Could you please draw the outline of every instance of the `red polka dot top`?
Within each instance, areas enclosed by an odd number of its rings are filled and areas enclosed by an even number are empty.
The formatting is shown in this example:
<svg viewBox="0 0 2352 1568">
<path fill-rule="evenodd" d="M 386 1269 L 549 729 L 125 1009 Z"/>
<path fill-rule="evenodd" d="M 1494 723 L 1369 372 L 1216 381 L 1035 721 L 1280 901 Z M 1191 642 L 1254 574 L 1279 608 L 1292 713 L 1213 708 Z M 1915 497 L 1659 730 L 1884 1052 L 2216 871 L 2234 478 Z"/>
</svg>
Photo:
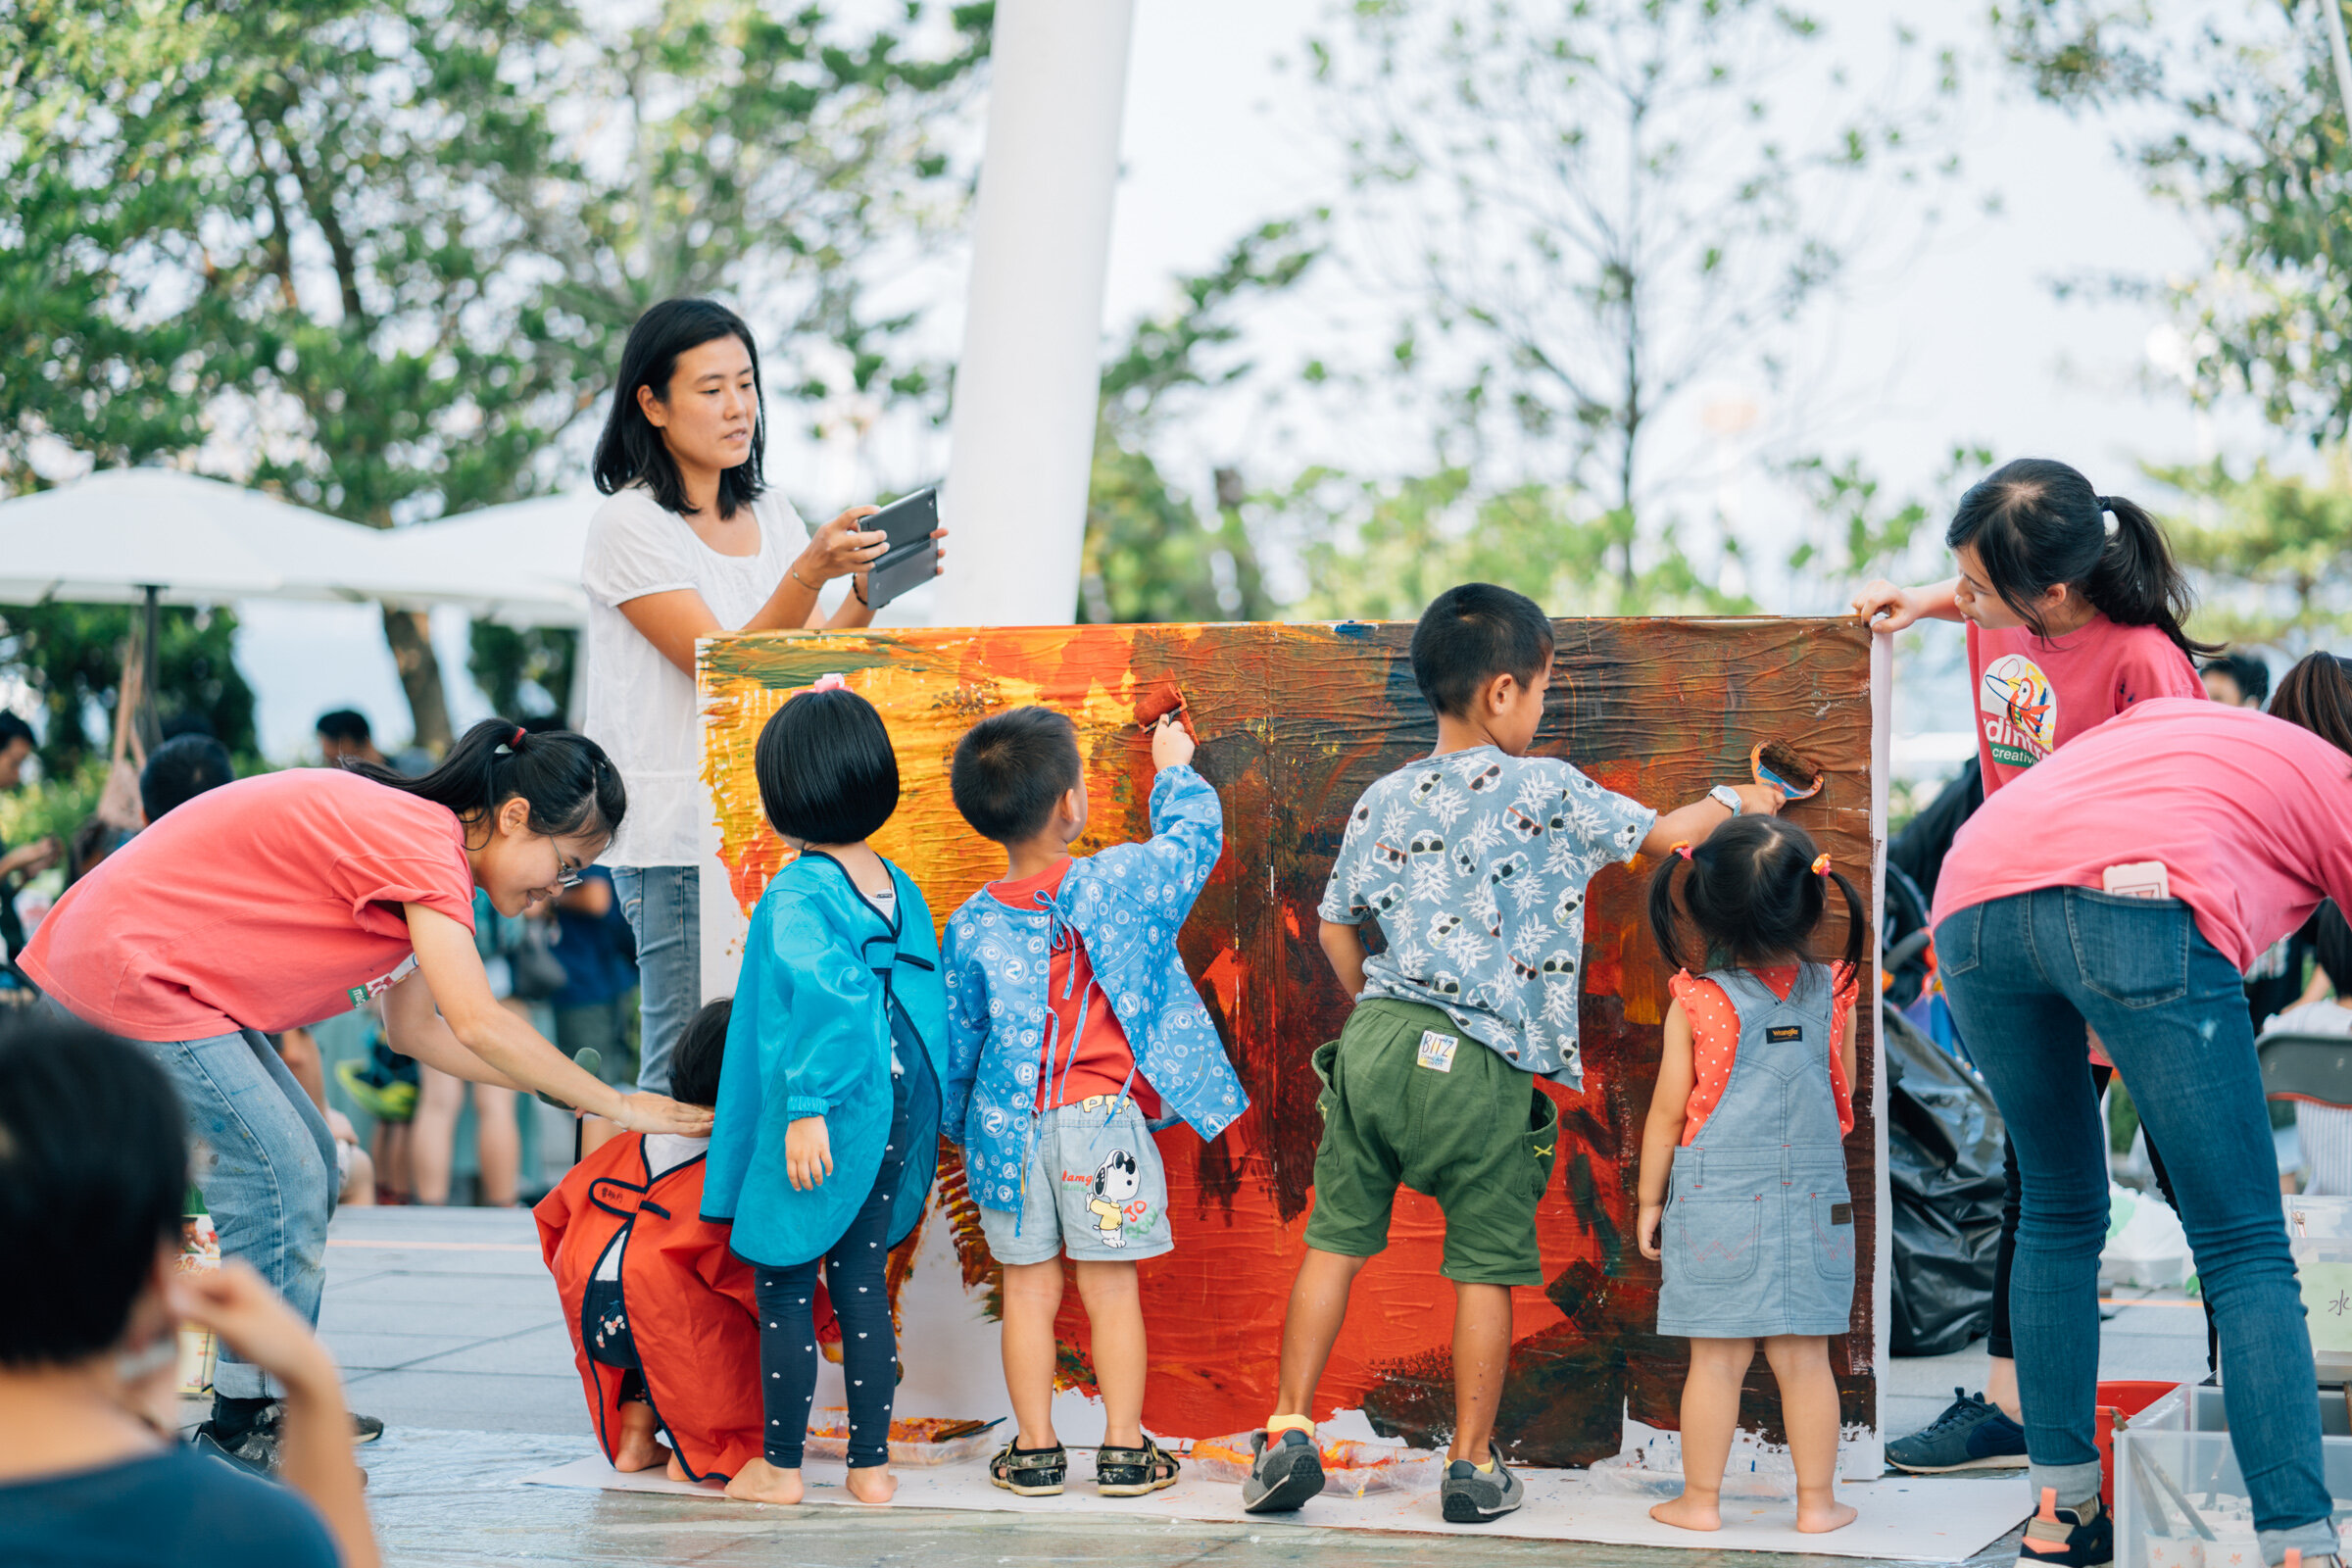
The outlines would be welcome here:
<svg viewBox="0 0 2352 1568">
<path fill-rule="evenodd" d="M 1670 980 L 1671 995 L 1682 1004 L 1692 1029 L 1694 1083 L 1689 1102 L 1682 1146 L 1690 1145 L 1721 1099 L 1733 1072 L 1740 1036 L 1737 1009 L 1718 984 L 1684 970 Z M 1831 965 L 1834 992 L 1829 1048 L 1829 1073 L 1838 1099 L 1840 1135 L 1853 1129 L 1852 1090 L 1845 1076 L 1841 1054 L 1848 1017 L 1858 996 L 1858 979 L 1852 967 L 1841 962 Z M 1784 1000 L 1794 986 L 1799 967 L 1792 963 L 1748 971 Z"/>
</svg>

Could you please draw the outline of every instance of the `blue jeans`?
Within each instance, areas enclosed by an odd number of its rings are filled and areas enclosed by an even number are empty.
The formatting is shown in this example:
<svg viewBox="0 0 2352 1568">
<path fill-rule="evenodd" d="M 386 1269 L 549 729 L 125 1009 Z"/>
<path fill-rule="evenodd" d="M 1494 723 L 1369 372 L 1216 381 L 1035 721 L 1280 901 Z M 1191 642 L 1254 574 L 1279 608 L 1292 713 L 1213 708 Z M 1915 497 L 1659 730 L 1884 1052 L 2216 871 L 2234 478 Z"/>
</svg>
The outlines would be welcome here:
<svg viewBox="0 0 2352 1568">
<path fill-rule="evenodd" d="M 640 983 L 640 1048 L 637 1086 L 643 1092 L 669 1094 L 669 1057 L 675 1042 L 702 1003 L 699 927 L 699 868 L 693 866 L 612 867 L 615 892 L 636 942 Z"/>
<path fill-rule="evenodd" d="M 2315 1370 L 2278 1190 L 2276 1160 L 2239 972 L 2198 931 L 2184 903 L 2123 898 L 2082 888 L 2049 888 L 1956 911 L 1936 929 L 1936 947 L 1956 1022 L 2000 1107 L 2017 1150 L 2024 1196 L 2009 1307 L 2034 1492 L 2053 1487 L 2063 1504 L 2095 1494 L 2100 1481 L 2093 1421 L 2098 1352 L 2098 1261 L 2109 1224 L 2107 1147 L 2085 1061 L 2085 1026 L 2094 1029 L 2167 1163 L 2220 1342 L 2229 1421 L 2267 1560 L 2278 1564 L 2291 1546 L 2307 1557 L 2337 1551 L 2323 1469 Z"/>
<path fill-rule="evenodd" d="M 294 1079 L 266 1036 L 245 1032 L 178 1042 L 131 1042 L 164 1067 L 182 1102 L 196 1161 L 192 1176 L 214 1220 L 224 1256 L 241 1258 L 255 1268 L 310 1325 L 317 1324 L 324 1274 L 323 1249 L 337 1185 L 333 1137 L 321 1113 Z M 261 1370 L 238 1359 L 223 1342 L 219 1348 L 215 1393 L 235 1399 L 274 1394 Z M 42 1005 L 66 1012 L 52 998 Z"/>
</svg>

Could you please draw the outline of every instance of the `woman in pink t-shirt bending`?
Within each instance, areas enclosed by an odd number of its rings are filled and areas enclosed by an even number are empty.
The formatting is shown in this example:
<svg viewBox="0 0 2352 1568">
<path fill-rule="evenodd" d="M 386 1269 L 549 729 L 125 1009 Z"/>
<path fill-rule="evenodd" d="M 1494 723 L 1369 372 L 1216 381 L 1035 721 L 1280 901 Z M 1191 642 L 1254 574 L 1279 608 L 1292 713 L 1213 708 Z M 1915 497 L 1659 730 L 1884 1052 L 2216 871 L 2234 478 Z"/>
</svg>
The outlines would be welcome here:
<svg viewBox="0 0 2352 1568">
<path fill-rule="evenodd" d="M 473 726 L 433 772 L 413 780 L 380 768 L 292 769 L 228 784 L 182 805 L 143 831 L 59 900 L 20 961 L 52 1006 L 146 1048 L 171 1075 L 211 1161 L 197 1173 L 227 1254 L 245 1257 L 310 1321 L 317 1321 L 335 1165 L 331 1134 L 265 1037 L 381 999 L 392 1049 L 463 1078 L 536 1090 L 638 1131 L 708 1133 L 711 1114 L 649 1094 L 623 1096 L 577 1066 L 494 997 L 471 934 L 473 890 L 510 916 L 558 896 L 601 853 L 626 808 L 620 777 L 596 744 L 571 733 L 529 734 L 500 718 Z M 209 1435 L 230 1452 L 266 1463 L 274 1456 L 276 1424 L 262 1372 L 222 1351 Z"/>
<path fill-rule="evenodd" d="M 2160 529 L 2145 511 L 2125 498 L 2099 495 L 2078 469 L 2051 460 L 2022 459 L 2001 466 L 1963 495 L 1945 536 L 1960 571 L 1948 581 L 1913 590 L 1874 581 L 1854 599 L 1855 613 L 1889 634 L 1925 617 L 1966 620 L 1971 700 L 1984 793 L 1987 798 L 2059 748 L 2146 698 L 2203 696 L 2190 655 L 2213 650 L 2188 638 L 2181 624 L 2190 597 Z M 1888 1445 L 1888 1463 L 1912 1472 L 2017 1467 L 2026 1462 L 2007 1297 L 2019 1217 L 2020 1189 L 2014 1151 L 2004 1146 L 2006 1190 L 1994 1273 L 1987 1380 L 1984 1397 L 1962 1396 L 1929 1427 Z M 2168 1172 L 2151 1144 L 2160 1176 Z"/>
<path fill-rule="evenodd" d="M 2352 898 L 2352 678 L 2332 656 L 2313 655 L 2286 676 L 2270 715 L 2194 699 L 2149 701 L 2072 743 L 1995 795 L 1960 831 L 1941 870 L 1934 920 L 1944 984 L 1958 1024 L 2000 1107 L 2017 1150 L 2025 1200 L 2010 1304 L 2027 1446 L 2041 1509 L 2025 1542 L 2032 1562 L 2075 1568 L 2110 1560 L 2113 1525 L 2101 1512 L 2093 1416 L 2098 1342 L 2098 1259 L 2108 1227 L 2106 1145 L 2082 1057 L 2086 1028 L 2095 1029 L 2166 1159 L 2221 1344 L 2230 1422 L 2267 1561 L 2280 1563 L 2291 1548 L 2315 1568 L 2338 1551 L 2323 1465 L 2314 1365 L 2278 1197 L 2276 1159 L 2241 981 L 2243 967 L 2328 899 Z"/>
</svg>

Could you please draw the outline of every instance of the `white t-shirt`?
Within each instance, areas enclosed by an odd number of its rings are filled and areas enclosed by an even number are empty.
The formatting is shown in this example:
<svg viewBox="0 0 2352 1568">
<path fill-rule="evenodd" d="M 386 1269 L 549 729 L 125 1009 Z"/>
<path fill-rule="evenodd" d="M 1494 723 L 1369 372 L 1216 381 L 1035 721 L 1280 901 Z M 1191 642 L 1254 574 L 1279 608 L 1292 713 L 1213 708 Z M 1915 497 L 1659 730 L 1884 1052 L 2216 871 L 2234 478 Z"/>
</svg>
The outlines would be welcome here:
<svg viewBox="0 0 2352 1568">
<path fill-rule="evenodd" d="M 621 773 L 627 794 L 627 814 L 603 858 L 605 864 L 641 867 L 693 865 L 700 860 L 700 822 L 708 808 L 701 781 L 701 719 L 694 682 L 632 626 L 617 607 L 638 597 L 683 589 L 697 590 L 720 627 L 745 625 L 769 599 L 808 540 L 809 532 L 787 502 L 771 491 L 751 505 L 761 538 L 757 555 L 722 556 L 704 544 L 686 518 L 664 511 L 645 488 L 631 486 L 606 500 L 591 519 L 581 578 L 589 603 L 585 642 L 585 698 L 580 729 L 604 748 Z"/>
</svg>

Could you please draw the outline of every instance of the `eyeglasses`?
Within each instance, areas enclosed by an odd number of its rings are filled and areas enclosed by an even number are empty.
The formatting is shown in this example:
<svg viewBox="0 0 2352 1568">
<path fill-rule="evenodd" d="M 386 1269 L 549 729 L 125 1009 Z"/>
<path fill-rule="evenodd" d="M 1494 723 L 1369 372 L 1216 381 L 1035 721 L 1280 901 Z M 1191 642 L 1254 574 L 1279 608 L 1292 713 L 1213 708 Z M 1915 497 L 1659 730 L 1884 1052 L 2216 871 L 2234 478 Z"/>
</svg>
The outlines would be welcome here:
<svg viewBox="0 0 2352 1568">
<path fill-rule="evenodd" d="M 566 891 L 578 888 L 584 880 L 586 867 L 574 867 L 563 865 L 560 861 L 558 883 L 560 888 Z"/>
</svg>

